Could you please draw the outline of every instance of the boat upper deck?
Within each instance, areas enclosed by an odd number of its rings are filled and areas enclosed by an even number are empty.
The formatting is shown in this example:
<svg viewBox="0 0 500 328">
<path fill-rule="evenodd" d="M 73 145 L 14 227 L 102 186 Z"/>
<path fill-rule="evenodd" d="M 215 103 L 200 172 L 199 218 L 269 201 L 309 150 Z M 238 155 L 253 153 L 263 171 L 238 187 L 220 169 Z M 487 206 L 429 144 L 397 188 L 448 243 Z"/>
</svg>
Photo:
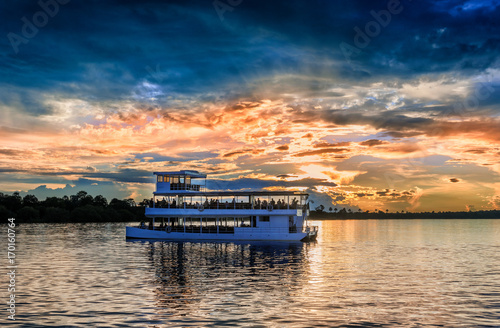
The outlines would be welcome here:
<svg viewBox="0 0 500 328">
<path fill-rule="evenodd" d="M 270 207 L 277 209 L 296 209 L 306 205 L 307 203 L 308 194 L 303 192 L 285 191 L 274 191 L 270 192 L 262 191 L 236 191 L 234 192 L 228 191 L 226 192 L 209 192 L 187 193 L 182 192 L 170 193 L 154 193 L 154 196 L 150 203 L 150 207 L 167 208 L 198 208 L 202 206 L 206 209 L 266 209 Z"/>
<path fill-rule="evenodd" d="M 199 192 L 205 190 L 206 182 L 206 174 L 199 173 L 198 171 L 186 170 L 181 171 L 163 172 L 153 172 L 153 174 L 157 176 L 156 181 L 156 192 L 164 193 L 166 194 L 170 193 L 174 193 L 178 191 L 191 192 Z"/>
<path fill-rule="evenodd" d="M 230 212 L 234 214 L 251 214 L 255 211 L 277 211 L 283 211 L 283 215 L 290 215 L 298 210 L 304 210 L 308 208 L 308 193 L 290 190 L 253 191 L 249 190 L 216 190 L 206 191 L 206 175 L 195 171 L 177 171 L 173 172 L 154 172 L 157 177 L 157 187 L 149 204 L 145 214 L 159 213 L 182 214 L 193 214 L 193 209 L 206 215 L 210 213 L 216 215 L 222 210 L 226 215 Z"/>
<path fill-rule="evenodd" d="M 270 191 L 219 191 L 215 190 L 209 191 L 206 190 L 206 174 L 191 170 L 180 170 L 182 171 L 160 172 L 154 172 L 153 174 L 157 176 L 156 181 L 156 191 L 152 192 L 156 196 L 194 196 L 217 197 L 225 197 L 229 196 L 238 197 L 253 197 L 294 196 L 303 196 L 307 197 L 308 194 L 300 191 L 291 191 L 287 190 L 277 191 L 276 190 Z"/>
<path fill-rule="evenodd" d="M 279 191 L 239 191 L 201 191 L 195 192 L 179 190 L 175 192 L 167 192 L 157 191 L 152 194 L 159 196 L 170 196 L 174 195 L 181 196 L 190 196 L 194 197 L 198 196 L 211 197 L 224 197 L 228 196 L 243 197 L 257 196 L 258 197 L 267 197 L 290 196 L 308 196 L 308 193 L 299 191 L 291 191 L 287 190 Z"/>
<path fill-rule="evenodd" d="M 308 209 L 307 201 L 308 193 L 293 191 L 212 191 L 210 192 L 200 192 L 194 193 L 190 192 L 162 193 L 155 193 L 153 199 L 145 213 L 150 214 L 168 213 L 179 215 L 200 214 L 198 211 L 206 215 L 210 214 L 215 215 L 223 214 L 228 215 L 266 215 L 265 213 L 273 211 L 273 215 L 280 213 L 283 215 L 294 215 L 299 210 L 304 210 Z"/>
</svg>

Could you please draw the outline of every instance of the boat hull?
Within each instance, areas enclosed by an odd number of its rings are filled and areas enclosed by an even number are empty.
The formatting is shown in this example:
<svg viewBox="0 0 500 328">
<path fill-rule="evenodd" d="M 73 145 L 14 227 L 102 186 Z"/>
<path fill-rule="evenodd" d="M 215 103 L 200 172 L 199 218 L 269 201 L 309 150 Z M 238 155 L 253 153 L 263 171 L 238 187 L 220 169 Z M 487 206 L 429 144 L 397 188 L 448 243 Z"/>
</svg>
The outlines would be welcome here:
<svg viewBox="0 0 500 328">
<path fill-rule="evenodd" d="M 308 237 L 308 233 L 298 233 L 257 231 L 257 229 L 243 228 L 239 229 L 235 229 L 234 233 L 214 233 L 168 232 L 164 230 L 152 230 L 133 227 L 126 227 L 126 238 L 131 239 L 152 239 L 161 240 L 184 241 L 198 241 L 202 240 L 207 241 L 300 241 Z"/>
</svg>

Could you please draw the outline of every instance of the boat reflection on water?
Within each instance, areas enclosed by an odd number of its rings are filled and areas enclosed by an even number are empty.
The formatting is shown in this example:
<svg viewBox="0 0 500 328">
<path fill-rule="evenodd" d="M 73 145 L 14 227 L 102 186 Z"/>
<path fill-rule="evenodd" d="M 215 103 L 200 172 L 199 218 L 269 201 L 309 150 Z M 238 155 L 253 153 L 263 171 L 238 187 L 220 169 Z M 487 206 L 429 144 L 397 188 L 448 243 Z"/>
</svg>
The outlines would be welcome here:
<svg viewBox="0 0 500 328">
<path fill-rule="evenodd" d="M 291 299 L 303 292 L 303 284 L 307 279 L 309 270 L 308 251 L 317 245 L 298 242 L 290 243 L 274 243 L 193 242 L 163 242 L 142 240 L 129 242 L 145 242 L 149 248 L 148 255 L 154 267 L 154 284 L 158 318 L 154 321 L 169 325 L 181 321 L 185 324 L 208 321 L 216 325 L 221 325 L 230 321 L 241 320 L 254 323 L 263 322 L 265 317 L 288 306 Z"/>
</svg>

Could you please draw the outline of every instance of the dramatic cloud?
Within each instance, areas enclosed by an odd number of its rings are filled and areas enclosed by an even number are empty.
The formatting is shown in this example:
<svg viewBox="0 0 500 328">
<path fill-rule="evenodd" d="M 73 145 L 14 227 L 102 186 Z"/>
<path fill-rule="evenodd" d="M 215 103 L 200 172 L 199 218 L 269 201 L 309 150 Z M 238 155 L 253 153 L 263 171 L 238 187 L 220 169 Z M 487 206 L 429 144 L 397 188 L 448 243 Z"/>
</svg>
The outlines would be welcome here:
<svg viewBox="0 0 500 328">
<path fill-rule="evenodd" d="M 466 204 L 477 209 L 498 208 L 500 174 L 500 56 L 500 5 L 491 1 L 308 1 L 244 1 L 222 12 L 206 1 L 69 1 L 46 14 L 46 23 L 35 19 L 48 10 L 41 2 L 23 0 L 0 4 L 4 32 L 0 42 L 0 175 L 2 192 L 32 192 L 42 196 L 72 192 L 79 188 L 109 197 L 148 198 L 154 185 L 152 171 L 190 169 L 208 172 L 214 189 L 279 188 L 307 190 L 319 204 L 367 210 L 463 210 Z"/>
<path fill-rule="evenodd" d="M 375 139 L 371 139 L 366 141 L 360 142 L 360 145 L 371 147 L 383 144 L 388 142 L 380 140 Z"/>
</svg>

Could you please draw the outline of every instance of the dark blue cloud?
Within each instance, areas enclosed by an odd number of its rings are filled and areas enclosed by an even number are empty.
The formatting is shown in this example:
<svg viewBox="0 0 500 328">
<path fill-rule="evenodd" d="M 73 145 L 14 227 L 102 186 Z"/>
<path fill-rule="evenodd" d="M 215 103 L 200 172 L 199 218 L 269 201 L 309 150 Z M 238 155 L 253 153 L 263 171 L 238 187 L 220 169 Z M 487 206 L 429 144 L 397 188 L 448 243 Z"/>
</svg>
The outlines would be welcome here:
<svg viewBox="0 0 500 328">
<path fill-rule="evenodd" d="M 5 181 L 15 181 L 21 183 L 63 183 L 67 181 L 64 177 L 73 176 L 79 176 L 82 181 L 86 181 L 90 183 L 101 183 L 102 181 L 109 182 L 142 183 L 150 183 L 154 182 L 154 177 L 150 171 L 139 170 L 133 169 L 121 168 L 113 172 L 100 172 L 93 169 L 87 170 L 76 170 L 72 171 L 62 170 L 50 170 L 50 171 L 30 169 L 31 170 L 16 168 L 0 168 L 0 177 Z"/>
<path fill-rule="evenodd" d="M 341 77 L 345 81 L 377 81 L 390 77 L 398 79 L 428 73 L 451 72 L 455 74 L 476 74 L 498 66 L 497 58 L 500 47 L 500 7 L 491 2 L 475 1 L 418 1 L 401 0 L 401 13 L 391 15 L 390 22 L 363 47 L 347 61 L 339 45 L 343 43 L 355 46 L 356 26 L 363 30 L 375 19 L 371 13 L 387 9 L 389 1 L 245 1 L 226 13 L 221 20 L 211 1 L 72 1 L 59 7 L 59 12 L 25 44 L 20 44 L 17 54 L 12 47 L 7 36 L 11 32 L 22 36 L 23 16 L 30 20 L 43 9 L 36 2 L 27 0 L 0 4 L 0 15 L 4 28 L 0 56 L 0 84 L 9 86 L 21 98 L 27 111 L 36 115 L 52 111 L 40 103 L 39 93 L 49 92 L 96 101 L 129 99 L 144 81 L 158 85 L 160 92 L 156 100 L 158 105 L 170 105 L 169 99 L 187 96 L 207 102 L 250 94 L 257 81 L 279 74 L 333 78 Z M 12 103 L 12 96 L 3 91 L 0 95 L 0 101 L 5 104 Z M 315 80 L 305 81 L 304 89 L 315 90 Z M 138 96 L 136 102 L 147 102 Z M 318 90 L 318 96 L 327 90 Z"/>
<path fill-rule="evenodd" d="M 309 178 L 293 181 L 289 181 L 281 180 L 277 181 L 273 180 L 264 180 L 248 178 L 238 178 L 240 179 L 229 180 L 207 179 L 207 188 L 214 190 L 260 190 L 271 187 L 310 187 L 316 185 L 320 185 L 334 187 L 338 185 L 333 182 L 329 182 L 325 180 Z"/>
<path fill-rule="evenodd" d="M 82 190 L 93 196 L 102 195 L 109 199 L 108 201 L 115 197 L 122 199 L 129 198 L 130 192 L 121 188 L 116 183 L 103 181 L 96 182 L 92 180 L 83 179 L 79 179 L 76 181 L 72 181 L 72 185 L 66 183 L 65 187 L 55 188 L 51 188 L 44 184 L 38 186 L 25 192 L 19 192 L 23 196 L 29 194 L 35 195 L 39 200 L 43 200 L 49 197 L 59 197 L 75 195 L 77 193 Z"/>
</svg>

